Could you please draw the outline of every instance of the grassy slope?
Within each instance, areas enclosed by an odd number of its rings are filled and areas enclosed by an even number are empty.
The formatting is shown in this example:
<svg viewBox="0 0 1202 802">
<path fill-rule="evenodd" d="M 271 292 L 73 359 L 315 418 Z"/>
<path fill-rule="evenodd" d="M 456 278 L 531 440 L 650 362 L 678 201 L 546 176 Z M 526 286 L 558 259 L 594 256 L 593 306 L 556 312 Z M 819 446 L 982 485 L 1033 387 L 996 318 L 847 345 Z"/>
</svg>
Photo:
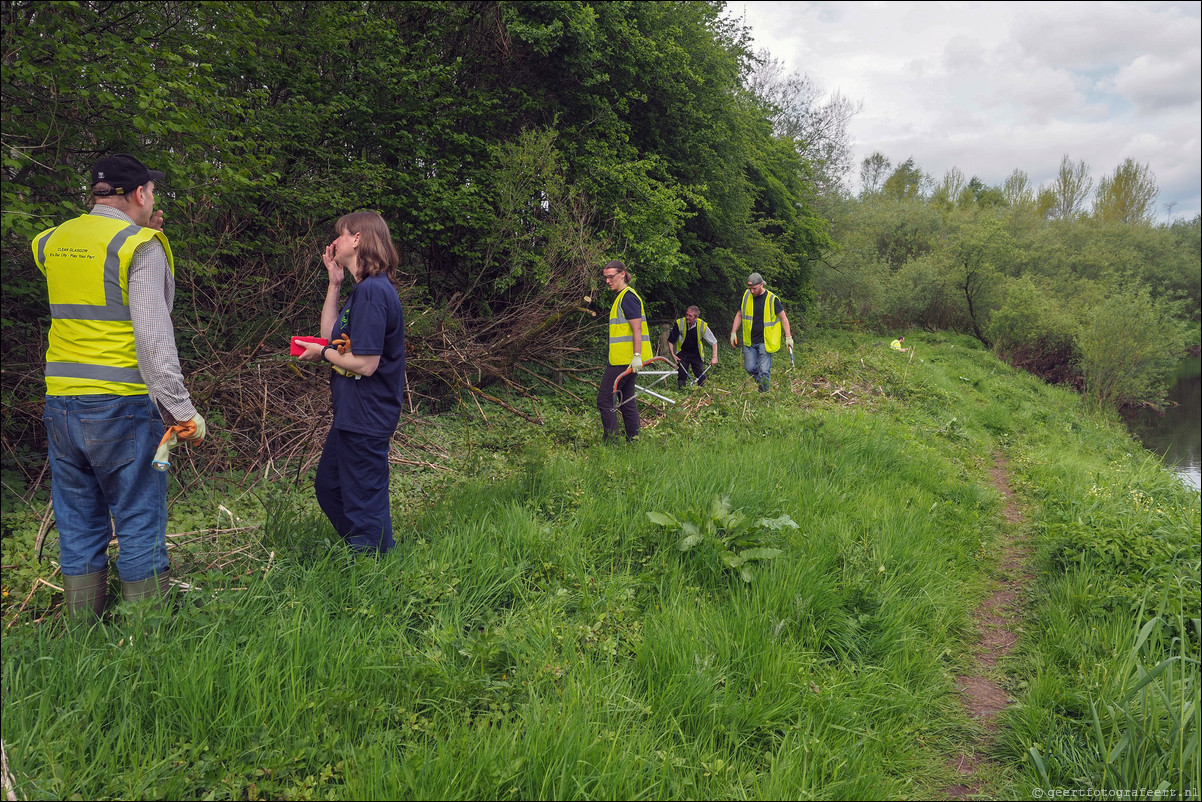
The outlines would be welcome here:
<svg viewBox="0 0 1202 802">
<path fill-rule="evenodd" d="M 264 528 L 264 545 L 277 555 L 270 572 L 246 578 L 211 575 L 173 618 L 138 610 L 86 633 L 52 625 L 9 629 L 3 649 L 3 736 L 21 796 L 359 798 L 922 798 L 953 780 L 944 759 L 975 732 L 959 708 L 953 678 L 966 658 L 972 610 L 988 584 L 1004 527 L 986 469 L 1005 454 L 1030 511 L 1039 575 L 1021 658 L 1009 668 L 1018 695 L 997 791 L 1024 796 L 1041 778 L 1027 750 L 1037 744 L 1048 783 L 1073 786 L 1074 771 L 1089 776 L 1089 699 L 1106 691 L 1072 646 L 1100 615 L 1105 633 L 1085 638 L 1107 678 L 1122 674 L 1138 625 L 1131 612 L 1148 588 L 1165 597 L 1166 633 L 1197 612 L 1198 496 L 1179 489 L 1114 424 L 1083 417 L 1076 397 L 1013 371 L 963 337 L 918 337 L 914 360 L 890 352 L 875 337 L 815 333 L 792 372 L 778 359 L 773 393 L 753 393 L 727 349 L 710 393 L 690 392 L 678 408 L 653 416 L 636 445 L 598 446 L 595 409 L 544 410 L 549 426 L 444 419 L 437 440 L 450 448 L 459 479 L 433 472 L 397 474 L 401 547 L 386 560 L 351 564 L 324 548 L 331 532 L 304 493 L 276 496 Z M 768 542 L 784 552 L 742 582 L 707 548 L 678 552 L 676 535 L 649 522 L 649 510 L 699 520 L 722 493 L 751 517 L 788 515 L 800 525 Z M 1111 551 L 1126 555 L 1132 537 L 1148 539 L 1122 571 L 1090 561 L 1107 554 L 1076 521 L 1086 503 L 1094 516 L 1121 518 Z M 1197 664 L 1178 661 L 1185 697 L 1197 698 Z M 1197 757 L 1179 760 L 1185 781 L 1197 773 Z M 1085 583 L 1066 610 L 1064 582 Z M 1098 592 L 1088 578 L 1127 578 Z"/>
</svg>

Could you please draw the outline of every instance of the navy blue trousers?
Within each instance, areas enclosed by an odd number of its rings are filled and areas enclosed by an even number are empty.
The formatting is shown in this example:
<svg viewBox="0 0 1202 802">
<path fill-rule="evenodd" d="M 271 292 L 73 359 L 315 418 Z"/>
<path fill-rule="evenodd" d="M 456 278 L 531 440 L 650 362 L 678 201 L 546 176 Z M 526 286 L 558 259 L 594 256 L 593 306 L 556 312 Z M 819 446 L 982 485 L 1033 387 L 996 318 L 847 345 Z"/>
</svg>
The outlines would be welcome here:
<svg viewBox="0 0 1202 802">
<path fill-rule="evenodd" d="M 340 430 L 331 427 L 317 469 L 315 484 L 316 498 L 321 508 L 349 547 L 356 552 L 385 553 L 395 546 L 389 501 L 389 473 L 388 456 L 390 437 L 373 436 Z"/>
<path fill-rule="evenodd" d="M 597 404 L 601 417 L 603 429 L 603 441 L 609 442 L 612 436 L 616 441 L 618 430 L 618 415 L 621 414 L 627 441 L 631 440 L 639 433 L 641 421 L 636 399 L 623 404 L 619 402 L 634 398 L 636 377 L 633 373 L 623 379 L 619 386 L 619 392 L 615 395 L 613 391 L 614 383 L 618 376 L 626 370 L 627 365 L 608 365 L 599 385 Z"/>
</svg>

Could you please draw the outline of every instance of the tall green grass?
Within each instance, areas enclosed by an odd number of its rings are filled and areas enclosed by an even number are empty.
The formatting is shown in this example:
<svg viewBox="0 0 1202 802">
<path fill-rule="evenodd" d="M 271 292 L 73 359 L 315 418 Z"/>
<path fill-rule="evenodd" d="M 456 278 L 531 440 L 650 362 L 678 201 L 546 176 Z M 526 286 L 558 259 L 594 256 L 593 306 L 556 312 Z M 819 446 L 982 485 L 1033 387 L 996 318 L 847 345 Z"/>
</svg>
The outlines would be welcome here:
<svg viewBox="0 0 1202 802">
<path fill-rule="evenodd" d="M 961 710 L 953 678 L 967 664 L 973 609 L 991 577 L 1004 529 L 987 473 L 996 449 L 1021 455 L 1032 427 L 1067 429 L 1057 447 L 1123 451 L 1112 428 L 1077 444 L 1069 428 L 1083 420 L 1071 398 L 1010 371 L 965 338 L 930 339 L 910 362 L 862 337 L 833 334 L 799 348 L 797 369 L 778 369 L 768 395 L 740 390 L 741 370 L 724 361 L 710 391 L 682 395 L 683 409 L 647 413 L 647 428 L 631 446 L 603 447 L 593 409 L 549 413 L 545 429 L 506 429 L 449 418 L 436 422 L 459 460 L 457 478 L 426 501 L 397 508 L 399 548 L 381 560 L 349 560 L 305 492 L 280 492 L 268 508 L 262 546 L 277 553 L 271 570 L 248 576 L 207 575 L 172 615 L 135 608 L 91 629 L 54 624 L 10 628 L 3 649 L 3 739 L 23 798 L 446 798 L 450 799 L 913 798 L 930 796 L 953 779 L 946 758 L 978 732 Z M 732 507 L 754 517 L 790 516 L 800 527 L 770 533 L 780 557 L 752 565 L 750 583 L 646 517 L 653 511 L 696 520 L 727 493 Z M 1024 734 L 1009 745 L 1014 772 L 1034 770 Z M 1121 726 L 1104 702 L 1097 708 L 1103 735 Z M 1143 650 L 1174 636 L 1163 626 L 1143 638 Z M 1198 668 L 1183 659 L 1173 664 L 1174 682 Z M 1115 650 L 1108 664 L 1118 673 L 1128 655 Z"/>
</svg>

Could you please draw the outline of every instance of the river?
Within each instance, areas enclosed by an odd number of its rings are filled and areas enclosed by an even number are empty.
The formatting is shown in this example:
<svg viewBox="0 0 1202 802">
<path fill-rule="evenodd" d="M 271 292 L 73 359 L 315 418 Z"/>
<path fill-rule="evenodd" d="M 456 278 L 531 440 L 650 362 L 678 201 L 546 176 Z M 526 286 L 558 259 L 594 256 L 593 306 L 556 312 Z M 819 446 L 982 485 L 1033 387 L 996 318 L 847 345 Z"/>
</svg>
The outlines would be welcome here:
<svg viewBox="0 0 1202 802">
<path fill-rule="evenodd" d="M 1180 377 L 1170 392 L 1169 402 L 1163 415 L 1147 410 L 1128 420 L 1128 425 L 1146 448 L 1162 456 L 1167 465 L 1189 486 L 1202 491 L 1202 469 L 1199 462 L 1202 445 L 1202 378 L 1199 374 L 1199 365 L 1196 357 L 1178 373 Z"/>
</svg>

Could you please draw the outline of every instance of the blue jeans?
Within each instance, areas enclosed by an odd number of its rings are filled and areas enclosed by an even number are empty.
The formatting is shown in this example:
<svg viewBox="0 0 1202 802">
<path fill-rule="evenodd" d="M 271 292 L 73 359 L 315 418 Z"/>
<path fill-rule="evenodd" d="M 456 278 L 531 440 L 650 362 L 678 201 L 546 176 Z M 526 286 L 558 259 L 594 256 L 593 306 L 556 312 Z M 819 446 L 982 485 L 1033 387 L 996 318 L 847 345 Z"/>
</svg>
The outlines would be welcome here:
<svg viewBox="0 0 1202 802">
<path fill-rule="evenodd" d="M 167 524 L 166 473 L 155 470 L 151 464 L 165 427 L 150 396 L 88 395 L 84 396 L 47 396 L 44 416 L 51 472 L 51 494 L 60 544 L 60 564 L 63 575 L 76 576 L 100 571 L 108 565 L 107 550 L 114 528 L 119 542 L 117 568 L 122 582 L 137 582 L 168 570 L 169 566 L 165 537 Z"/>
<path fill-rule="evenodd" d="M 331 427 L 318 464 L 315 480 L 315 494 L 320 507 L 349 547 L 356 552 L 384 554 L 395 546 L 389 498 L 389 436 L 375 436 L 341 430 Z"/>
<path fill-rule="evenodd" d="M 750 346 L 743 346 L 744 369 L 755 379 L 759 385 L 760 392 L 765 392 L 769 389 L 770 374 L 772 362 L 772 355 L 767 351 L 765 344 L 762 343 Z"/>
</svg>

